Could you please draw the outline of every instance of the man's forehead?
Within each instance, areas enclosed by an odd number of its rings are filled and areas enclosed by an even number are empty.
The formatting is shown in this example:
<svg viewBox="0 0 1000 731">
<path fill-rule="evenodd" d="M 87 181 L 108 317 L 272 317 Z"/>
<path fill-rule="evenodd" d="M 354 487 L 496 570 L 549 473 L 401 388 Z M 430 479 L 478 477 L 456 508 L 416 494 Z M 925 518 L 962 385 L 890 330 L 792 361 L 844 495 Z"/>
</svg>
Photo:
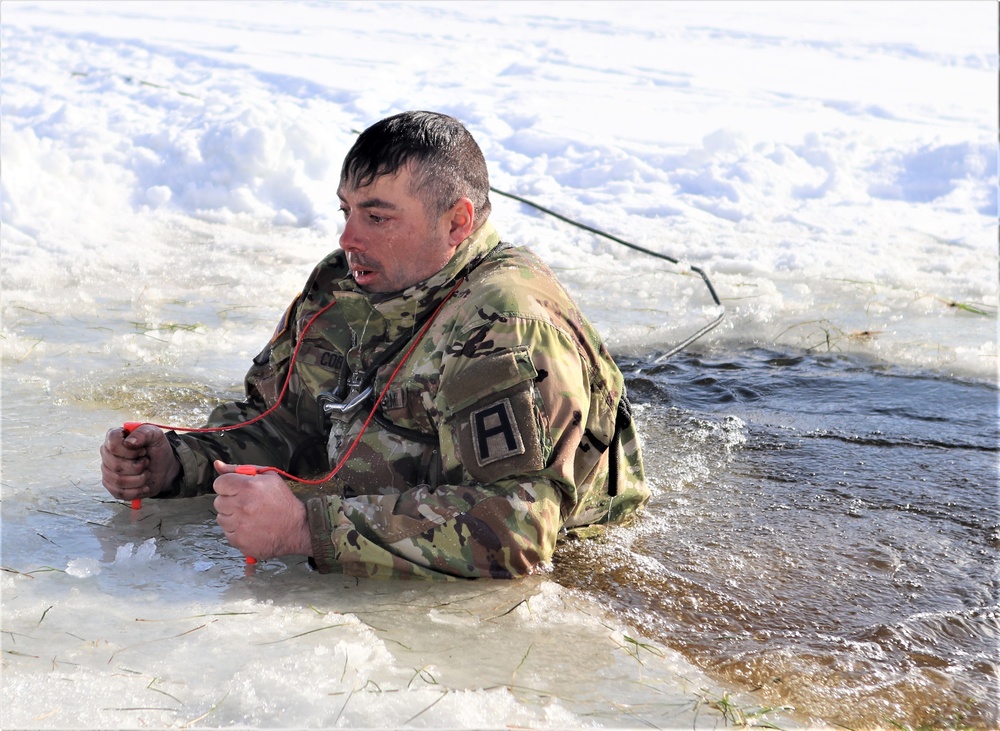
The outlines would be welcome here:
<svg viewBox="0 0 1000 731">
<path fill-rule="evenodd" d="M 355 205 L 365 207 L 398 208 L 398 203 L 391 200 L 411 195 L 410 184 L 411 175 L 407 165 L 395 172 L 379 175 L 367 185 L 357 186 L 346 180 L 342 180 L 337 190 L 337 195 L 342 201 L 349 197 L 360 199 Z"/>
</svg>

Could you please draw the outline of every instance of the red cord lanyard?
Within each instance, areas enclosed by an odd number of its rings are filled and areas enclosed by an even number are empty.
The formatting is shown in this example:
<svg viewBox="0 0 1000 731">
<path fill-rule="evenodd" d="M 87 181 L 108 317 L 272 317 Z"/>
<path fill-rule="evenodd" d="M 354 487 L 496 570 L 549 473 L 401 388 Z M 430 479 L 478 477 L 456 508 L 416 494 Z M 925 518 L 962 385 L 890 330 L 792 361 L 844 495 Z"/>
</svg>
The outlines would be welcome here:
<svg viewBox="0 0 1000 731">
<path fill-rule="evenodd" d="M 464 277 L 460 279 L 437 306 L 390 375 L 385 385 L 377 397 L 369 414 L 356 437 L 330 473 L 320 479 L 309 479 L 298 477 L 276 467 L 270 466 L 239 465 L 236 469 L 236 473 L 253 475 L 268 472 L 274 472 L 285 478 L 304 484 L 317 485 L 325 483 L 334 477 L 344 466 L 373 419 L 378 408 L 388 391 L 390 386 L 406 362 L 415 350 L 446 303 L 464 282 Z M 217 427 L 180 427 L 157 424 L 150 422 L 126 422 L 123 428 L 125 435 L 142 425 L 148 424 L 161 429 L 193 433 L 212 433 L 232 430 L 252 424 L 266 417 L 280 406 L 288 387 L 293 368 L 306 333 L 317 319 L 335 304 L 337 300 L 333 300 L 313 315 L 303 328 L 291 358 L 282 388 L 274 404 L 256 417 L 240 423 Z M 141 499 L 132 500 L 132 509 L 141 508 Z"/>
</svg>

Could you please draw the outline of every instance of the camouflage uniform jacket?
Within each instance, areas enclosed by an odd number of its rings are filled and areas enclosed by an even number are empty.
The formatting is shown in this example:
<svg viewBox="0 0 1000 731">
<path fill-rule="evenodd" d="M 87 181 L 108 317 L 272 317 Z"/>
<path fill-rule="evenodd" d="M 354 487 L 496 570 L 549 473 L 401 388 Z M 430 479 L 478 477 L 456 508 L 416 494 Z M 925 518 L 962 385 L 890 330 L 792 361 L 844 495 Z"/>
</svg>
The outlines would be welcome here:
<svg viewBox="0 0 1000 731">
<path fill-rule="evenodd" d="M 340 472 L 322 486 L 305 492 L 291 485 L 306 503 L 316 566 L 324 573 L 339 565 L 352 575 L 388 577 L 511 577 L 523 575 L 550 561 L 558 531 L 623 520 L 648 499 L 638 438 L 623 398 L 623 378 L 599 337 L 549 269 L 528 250 L 503 245 L 491 223 L 486 223 L 470 236 L 438 274 L 397 294 L 381 295 L 362 292 L 350 276 L 343 253 L 337 250 L 319 264 L 246 376 L 246 401 L 221 405 L 210 415 L 208 426 L 241 423 L 267 410 L 280 395 L 294 347 L 303 339 L 281 407 L 253 425 L 214 434 L 168 434 L 184 471 L 168 497 L 209 493 L 214 476 L 211 461 L 276 466 L 300 476 L 326 474 L 354 442 L 371 410 L 371 399 L 344 420 L 324 417 L 319 394 L 333 391 L 346 400 L 373 379 L 374 394 L 386 393 Z M 446 301 L 395 378 L 387 381 L 419 330 L 446 297 Z M 303 333 L 308 320 L 333 299 L 337 302 Z"/>
</svg>

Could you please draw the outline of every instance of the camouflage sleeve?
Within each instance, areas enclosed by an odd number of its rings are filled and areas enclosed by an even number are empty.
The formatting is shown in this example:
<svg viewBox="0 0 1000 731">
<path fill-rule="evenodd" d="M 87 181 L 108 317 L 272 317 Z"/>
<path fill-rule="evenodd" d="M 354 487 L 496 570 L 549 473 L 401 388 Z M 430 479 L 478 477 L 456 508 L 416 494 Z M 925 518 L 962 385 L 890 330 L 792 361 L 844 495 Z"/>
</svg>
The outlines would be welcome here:
<svg viewBox="0 0 1000 731">
<path fill-rule="evenodd" d="M 433 490 L 424 485 L 401 494 L 360 496 L 348 499 L 333 497 L 314 497 L 307 502 L 315 561 L 322 574 L 339 566 L 349 575 L 379 578 L 513 578 L 529 574 L 539 566 L 549 563 L 554 548 L 560 519 L 560 492 L 545 481 L 505 481 L 491 485 L 445 486 Z"/>
<path fill-rule="evenodd" d="M 317 455 L 325 455 L 326 435 L 322 417 L 312 395 L 303 392 L 304 384 L 289 389 L 280 407 L 258 421 L 229 431 L 183 434 L 168 431 L 167 436 L 181 464 L 182 473 L 172 490 L 157 497 L 187 497 L 211 492 L 215 476 L 213 462 L 217 459 L 233 464 L 249 464 L 278 467 L 299 474 L 326 468 L 325 457 L 319 465 Z M 296 299 L 286 312 L 270 342 L 255 359 L 245 378 L 246 401 L 221 404 L 213 410 L 204 426 L 211 428 L 245 423 L 260 416 L 277 401 L 284 383 L 294 343 L 294 328 L 289 324 L 298 303 Z"/>
</svg>

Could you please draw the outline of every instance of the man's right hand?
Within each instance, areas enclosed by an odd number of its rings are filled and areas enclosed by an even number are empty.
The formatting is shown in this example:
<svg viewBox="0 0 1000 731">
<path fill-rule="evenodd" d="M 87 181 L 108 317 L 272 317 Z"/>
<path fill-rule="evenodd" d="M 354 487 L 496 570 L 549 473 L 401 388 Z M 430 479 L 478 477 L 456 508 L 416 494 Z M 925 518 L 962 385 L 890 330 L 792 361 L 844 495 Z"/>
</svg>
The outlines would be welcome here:
<svg viewBox="0 0 1000 731">
<path fill-rule="evenodd" d="M 108 431 L 100 451 L 102 462 L 102 482 L 111 495 L 118 499 L 128 501 L 139 498 L 153 497 L 172 484 L 180 471 L 180 465 L 163 431 L 151 425 L 142 425 L 127 435 L 122 428 L 114 428 Z"/>
</svg>

